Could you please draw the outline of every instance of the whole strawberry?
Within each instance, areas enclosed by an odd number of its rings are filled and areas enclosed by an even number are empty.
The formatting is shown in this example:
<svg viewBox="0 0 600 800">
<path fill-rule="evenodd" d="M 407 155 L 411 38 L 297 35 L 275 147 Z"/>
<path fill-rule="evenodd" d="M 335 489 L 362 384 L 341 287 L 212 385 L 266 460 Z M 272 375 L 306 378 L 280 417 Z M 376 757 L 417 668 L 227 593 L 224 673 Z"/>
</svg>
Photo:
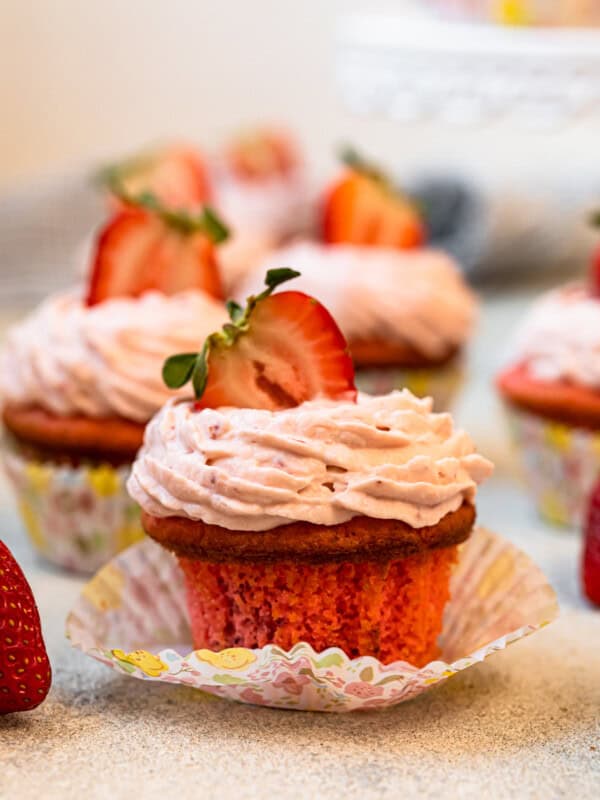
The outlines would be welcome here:
<svg viewBox="0 0 600 800">
<path fill-rule="evenodd" d="M 584 593 L 591 602 L 600 606 L 600 481 L 595 487 L 590 498 L 586 523 L 582 565 L 582 578 Z"/>
<path fill-rule="evenodd" d="M 30 710 L 38 706 L 46 698 L 51 682 L 51 670 L 42 635 L 39 613 L 30 587 L 23 573 L 6 545 L 0 540 L 0 714 Z"/>
</svg>

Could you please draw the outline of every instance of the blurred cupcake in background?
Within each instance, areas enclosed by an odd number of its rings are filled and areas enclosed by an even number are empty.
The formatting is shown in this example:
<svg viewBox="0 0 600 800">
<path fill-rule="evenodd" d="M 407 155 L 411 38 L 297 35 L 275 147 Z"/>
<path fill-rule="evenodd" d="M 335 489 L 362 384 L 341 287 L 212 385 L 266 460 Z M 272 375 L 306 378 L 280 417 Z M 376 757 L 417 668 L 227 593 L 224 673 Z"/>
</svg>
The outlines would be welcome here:
<svg viewBox="0 0 600 800">
<path fill-rule="evenodd" d="M 118 208 L 98 236 L 87 285 L 55 294 L 9 331 L 0 360 L 0 387 L 5 435 L 5 465 L 16 492 L 25 524 L 37 549 L 52 562 L 75 570 L 92 571 L 141 535 L 139 511 L 124 489 L 131 463 L 142 442 L 145 424 L 170 395 L 161 378 L 162 362 L 173 349 L 197 349 L 198 342 L 226 318 L 214 245 L 226 232 L 208 208 L 193 215 L 172 212 L 150 196 L 137 203 L 124 192 L 118 199 Z"/>
<path fill-rule="evenodd" d="M 429 3 L 443 14 L 467 20 L 482 21 L 503 25 L 516 26 L 572 27 L 595 27 L 600 25 L 600 9 L 597 0 L 429 0 Z"/>
<path fill-rule="evenodd" d="M 231 139 L 213 161 L 211 174 L 215 205 L 233 233 L 221 251 L 221 261 L 226 288 L 229 292 L 244 278 L 245 274 L 260 262 L 268 252 L 290 238 L 309 233 L 315 226 L 315 204 L 311 192 L 305 163 L 300 148 L 291 133 L 282 129 L 265 127 L 248 130 Z"/>
<path fill-rule="evenodd" d="M 582 522 L 590 491 L 600 471 L 600 258 L 597 257 L 587 284 L 571 284 L 546 293 L 533 306 L 514 337 L 508 365 L 497 378 L 497 386 L 506 404 L 515 440 L 522 458 L 525 477 L 541 515 L 555 524 L 577 526 Z"/>
<path fill-rule="evenodd" d="M 101 170 L 100 181 L 108 190 L 110 201 L 114 204 L 115 188 L 134 194 L 149 192 L 171 209 L 192 212 L 201 208 L 203 203 L 210 202 L 226 223 L 231 235 L 221 248 L 219 260 L 225 292 L 229 294 L 246 272 L 261 261 L 267 253 L 291 237 L 306 233 L 315 226 L 315 203 L 310 191 L 306 167 L 299 145 L 288 131 L 276 127 L 249 129 L 230 139 L 214 154 L 206 156 L 196 146 L 175 143 L 136 155 Z"/>
<path fill-rule="evenodd" d="M 461 383 L 464 351 L 477 317 L 477 302 L 454 259 L 445 252 L 425 247 L 426 227 L 416 206 L 381 173 L 350 153 L 347 170 L 328 190 L 323 203 L 320 242 L 299 241 L 271 253 L 240 285 L 237 295 L 240 300 L 257 289 L 265 269 L 288 264 L 301 272 L 297 287 L 322 301 L 330 310 L 345 336 L 356 367 L 356 382 L 359 389 L 374 395 L 406 387 L 419 397 L 432 396 L 436 410 L 448 409 Z"/>
</svg>

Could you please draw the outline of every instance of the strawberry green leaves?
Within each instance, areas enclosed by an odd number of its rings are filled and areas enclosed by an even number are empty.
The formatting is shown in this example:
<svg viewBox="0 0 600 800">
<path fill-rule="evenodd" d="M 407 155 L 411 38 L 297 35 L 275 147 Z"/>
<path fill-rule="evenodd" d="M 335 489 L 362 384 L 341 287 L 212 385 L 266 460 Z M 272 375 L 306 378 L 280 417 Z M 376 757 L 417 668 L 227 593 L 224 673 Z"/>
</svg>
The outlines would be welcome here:
<svg viewBox="0 0 600 800">
<path fill-rule="evenodd" d="M 202 209 L 195 213 L 183 209 L 173 210 L 164 205 L 154 193 L 146 191 L 136 195 L 131 195 L 122 188 L 114 186 L 113 191 L 118 198 L 128 206 L 138 207 L 152 212 L 164 221 L 166 225 L 184 235 L 191 235 L 197 233 L 203 233 L 215 244 L 219 244 L 227 240 L 230 234 L 229 229 L 210 206 L 204 205 Z"/>
</svg>

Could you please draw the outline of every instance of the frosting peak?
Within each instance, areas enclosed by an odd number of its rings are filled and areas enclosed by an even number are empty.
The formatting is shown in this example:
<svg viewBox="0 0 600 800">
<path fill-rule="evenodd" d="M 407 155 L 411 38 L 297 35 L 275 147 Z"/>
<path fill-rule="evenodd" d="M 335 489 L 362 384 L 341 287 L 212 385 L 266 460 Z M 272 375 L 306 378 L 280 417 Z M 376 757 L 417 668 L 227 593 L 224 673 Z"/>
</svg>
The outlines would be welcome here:
<svg viewBox="0 0 600 800">
<path fill-rule="evenodd" d="M 178 515 L 235 530 L 265 530 L 298 520 L 323 525 L 338 524 L 359 515 L 401 520 L 416 528 L 436 524 L 441 518 L 475 496 L 476 486 L 492 472 L 492 464 L 475 452 L 472 441 L 465 432 L 454 429 L 450 415 L 431 413 L 431 399 L 418 400 L 406 390 L 379 397 L 360 395 L 357 404 L 317 400 L 283 411 L 226 408 L 195 411 L 189 402 L 169 402 L 147 426 L 144 445 L 135 462 L 128 487 L 133 498 L 152 516 Z"/>
<path fill-rule="evenodd" d="M 193 290 L 170 296 L 151 291 L 138 298 L 117 298 L 89 307 L 83 303 L 80 292 L 73 290 L 51 296 L 24 320 L 9 331 L 4 349 L 0 357 L 0 391 L 4 400 L 23 405 L 38 405 L 57 415 L 81 415 L 93 417 L 120 416 L 133 421 L 146 422 L 172 394 L 162 382 L 161 371 L 164 359 L 177 352 L 196 351 L 207 336 L 222 325 L 227 316 L 223 305 L 201 291 Z"/>
</svg>

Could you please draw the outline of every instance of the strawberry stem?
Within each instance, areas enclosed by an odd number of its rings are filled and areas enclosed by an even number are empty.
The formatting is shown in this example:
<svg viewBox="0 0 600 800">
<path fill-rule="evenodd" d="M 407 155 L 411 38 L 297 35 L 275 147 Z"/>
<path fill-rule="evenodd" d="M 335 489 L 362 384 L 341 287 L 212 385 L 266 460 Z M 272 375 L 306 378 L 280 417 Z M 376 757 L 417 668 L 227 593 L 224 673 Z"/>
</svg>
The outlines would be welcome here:
<svg viewBox="0 0 600 800">
<path fill-rule="evenodd" d="M 201 232 L 210 238 L 214 244 L 220 244 L 229 238 L 229 229 L 210 206 L 204 205 L 200 212 L 193 214 L 183 209 L 177 210 L 170 209 L 163 205 L 155 194 L 146 191 L 136 195 L 129 193 L 118 180 L 111 185 L 112 193 L 128 206 L 141 208 L 156 214 L 166 225 L 184 235 L 191 235 Z"/>
<path fill-rule="evenodd" d="M 257 295 L 248 296 L 245 309 L 233 300 L 229 300 L 226 305 L 231 321 L 224 324 L 221 330 L 209 335 L 199 353 L 187 353 L 173 355 L 164 362 L 162 370 L 163 381 L 169 388 L 178 389 L 191 380 L 196 399 L 200 399 L 206 388 L 209 372 L 209 358 L 212 347 L 232 347 L 239 337 L 248 331 L 251 314 L 258 303 L 272 294 L 278 286 L 300 275 L 298 271 L 288 268 L 275 268 L 267 271 L 264 282 L 267 288 Z"/>
<path fill-rule="evenodd" d="M 386 186 L 392 185 L 384 171 L 366 159 L 353 147 L 349 145 L 345 145 L 340 149 L 339 157 L 342 162 L 351 169 L 364 175 Z"/>
</svg>

